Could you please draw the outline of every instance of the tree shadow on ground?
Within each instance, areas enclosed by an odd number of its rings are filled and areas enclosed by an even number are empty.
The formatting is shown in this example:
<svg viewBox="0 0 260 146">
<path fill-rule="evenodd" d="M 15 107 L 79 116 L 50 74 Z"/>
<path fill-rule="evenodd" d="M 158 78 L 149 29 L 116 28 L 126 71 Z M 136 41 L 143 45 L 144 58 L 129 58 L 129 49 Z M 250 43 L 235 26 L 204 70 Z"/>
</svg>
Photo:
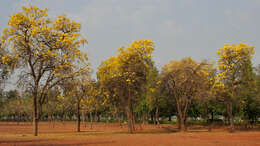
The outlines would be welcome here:
<svg viewBox="0 0 260 146">
<path fill-rule="evenodd" d="M 138 130 L 134 131 L 133 135 L 134 134 L 166 134 L 179 132 L 179 130 L 175 128 L 168 126 L 167 127 L 163 127 L 155 129 L 151 129 L 147 130 L 143 129 L 144 130 Z M 113 132 L 111 133 L 113 134 L 129 134 L 128 131 L 115 131 Z"/>
<path fill-rule="evenodd" d="M 33 140 L 0 140 L 0 145 L 5 144 L 12 144 L 27 143 L 31 143 L 38 142 L 36 143 L 40 142 L 51 141 L 54 139 L 46 139 L 44 140 L 37 139 Z"/>
<path fill-rule="evenodd" d="M 69 144 L 66 142 L 63 143 L 59 141 L 57 144 L 57 140 L 53 139 L 43 140 L 36 139 L 38 140 L 2 140 L 0 141 L 0 145 L 23 145 L 32 146 L 36 145 L 47 146 L 51 145 L 60 146 L 67 146 L 84 145 L 90 145 L 111 144 L 116 143 L 116 141 L 106 141 L 90 142 L 75 142 L 77 143 L 73 142 L 69 143 Z"/>
</svg>

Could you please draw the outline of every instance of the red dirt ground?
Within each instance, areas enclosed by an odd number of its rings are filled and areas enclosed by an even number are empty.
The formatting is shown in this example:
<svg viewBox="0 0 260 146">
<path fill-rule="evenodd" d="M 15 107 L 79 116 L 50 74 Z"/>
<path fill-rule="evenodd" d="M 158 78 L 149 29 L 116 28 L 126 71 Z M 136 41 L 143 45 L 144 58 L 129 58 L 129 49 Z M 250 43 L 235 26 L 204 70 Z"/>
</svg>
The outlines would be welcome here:
<svg viewBox="0 0 260 146">
<path fill-rule="evenodd" d="M 136 130 L 135 134 L 128 134 L 126 124 L 122 128 L 116 123 L 114 124 L 98 123 L 93 124 L 92 130 L 88 122 L 85 127 L 83 123 L 81 128 L 82 132 L 76 133 L 76 122 L 57 122 L 53 123 L 47 122 L 41 122 L 39 125 L 39 136 L 36 137 L 32 135 L 32 127 L 31 123 L 19 123 L 19 125 L 15 122 L 0 122 L 0 145 L 65 145 L 91 145 L 126 146 L 135 146 L 139 145 L 144 146 L 166 146 L 175 145 L 186 146 L 184 145 L 193 146 L 260 146 L 260 129 L 255 129 L 246 131 L 240 130 L 233 133 L 227 132 L 227 127 L 215 127 L 212 132 L 207 132 L 207 127 L 197 126 L 190 126 L 187 132 L 182 133 L 177 131 L 176 125 L 161 125 L 160 128 L 153 125 L 146 125 L 144 126 L 136 125 Z"/>
</svg>

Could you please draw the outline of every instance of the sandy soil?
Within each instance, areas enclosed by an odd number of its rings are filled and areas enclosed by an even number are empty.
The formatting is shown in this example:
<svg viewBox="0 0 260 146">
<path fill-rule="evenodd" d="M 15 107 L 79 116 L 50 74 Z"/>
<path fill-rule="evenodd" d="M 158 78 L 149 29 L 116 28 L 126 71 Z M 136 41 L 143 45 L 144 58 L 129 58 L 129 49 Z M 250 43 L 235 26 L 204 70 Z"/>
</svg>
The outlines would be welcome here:
<svg viewBox="0 0 260 146">
<path fill-rule="evenodd" d="M 89 123 L 83 124 L 81 128 L 82 132 L 76 132 L 76 122 L 56 122 L 52 123 L 48 122 L 41 122 L 39 126 L 39 136 L 36 137 L 32 135 L 32 127 L 31 123 L 19 123 L 19 125 L 15 122 L 0 122 L 0 145 L 65 145 L 91 145 L 126 146 L 168 146 L 172 145 L 179 146 L 251 146 L 260 146 L 260 130 L 256 128 L 251 130 L 238 130 L 233 133 L 229 133 L 226 127 L 215 127 L 212 132 L 207 132 L 207 127 L 197 126 L 190 126 L 187 132 L 182 133 L 177 131 L 176 125 L 161 125 L 160 128 L 153 125 L 144 125 L 146 126 L 136 125 L 136 134 L 128 134 L 126 124 L 122 127 L 117 124 L 95 123 L 91 129 Z"/>
</svg>

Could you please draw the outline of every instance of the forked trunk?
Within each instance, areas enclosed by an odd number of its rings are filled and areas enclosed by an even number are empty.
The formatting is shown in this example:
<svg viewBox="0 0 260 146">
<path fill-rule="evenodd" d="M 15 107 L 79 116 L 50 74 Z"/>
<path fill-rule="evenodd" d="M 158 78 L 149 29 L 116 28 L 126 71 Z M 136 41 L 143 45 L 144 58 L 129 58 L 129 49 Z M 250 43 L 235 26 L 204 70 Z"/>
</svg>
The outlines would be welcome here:
<svg viewBox="0 0 260 146">
<path fill-rule="evenodd" d="M 178 120 L 179 125 L 178 125 L 181 132 L 186 131 L 185 121 L 186 119 L 186 114 L 188 107 L 188 102 L 185 103 L 185 107 L 186 108 L 182 109 L 178 100 L 176 99 L 177 108 L 178 116 L 179 119 Z"/>
</svg>

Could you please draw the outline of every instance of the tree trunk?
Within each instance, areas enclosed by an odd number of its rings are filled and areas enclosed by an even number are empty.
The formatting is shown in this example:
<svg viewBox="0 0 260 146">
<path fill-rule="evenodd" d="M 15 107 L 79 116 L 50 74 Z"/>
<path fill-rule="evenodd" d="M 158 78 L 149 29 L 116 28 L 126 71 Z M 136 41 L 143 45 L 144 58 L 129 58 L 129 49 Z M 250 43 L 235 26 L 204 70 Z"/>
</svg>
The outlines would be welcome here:
<svg viewBox="0 0 260 146">
<path fill-rule="evenodd" d="M 117 116 L 118 122 L 120 127 L 122 128 L 121 120 L 120 113 L 118 111 Z"/>
<path fill-rule="evenodd" d="M 180 122 L 179 120 L 180 124 L 179 125 L 180 131 L 185 131 L 187 130 L 186 127 L 185 123 L 186 119 L 186 113 L 188 109 L 189 105 L 190 100 L 189 102 L 187 98 L 187 100 L 185 100 L 185 105 L 183 109 L 181 108 L 181 104 L 179 100 L 176 98 L 175 97 L 176 101 L 178 115 Z"/>
<path fill-rule="evenodd" d="M 208 109 L 207 103 L 205 103 L 204 106 L 204 117 L 206 120 L 206 122 L 208 126 L 208 130 L 210 133 L 211 129 L 211 121 L 209 120 Z"/>
<path fill-rule="evenodd" d="M 182 112 L 180 105 L 180 103 L 176 102 L 177 103 L 177 107 L 178 117 L 179 118 L 178 121 L 179 124 L 178 127 L 179 128 L 181 132 L 186 131 L 185 122 L 186 114 L 186 110 L 184 110 L 188 108 L 185 108 Z"/>
<path fill-rule="evenodd" d="M 127 114 L 128 118 L 128 132 L 132 134 L 133 132 L 133 121 L 131 120 L 133 120 L 132 116 L 133 118 L 131 110 L 128 108 Z"/>
<path fill-rule="evenodd" d="M 144 126 L 146 119 L 146 113 L 144 113 L 146 112 L 142 113 L 142 123 Z"/>
<path fill-rule="evenodd" d="M 212 110 L 211 114 L 211 118 L 209 127 L 208 131 L 212 131 L 213 124 L 214 120 L 214 112 Z"/>
<path fill-rule="evenodd" d="M 33 110 L 34 108 L 33 113 L 33 125 L 34 129 L 33 127 L 34 132 L 34 136 L 37 136 L 38 134 L 38 113 L 37 106 L 38 108 L 37 103 L 37 93 L 35 93 L 33 99 Z"/>
<path fill-rule="evenodd" d="M 159 126 L 160 126 L 159 117 L 159 108 L 160 107 L 156 106 L 156 111 L 155 115 L 156 119 L 155 117 L 156 121 L 156 125 Z"/>
<path fill-rule="evenodd" d="M 156 125 L 155 114 L 154 112 L 151 112 L 151 122 L 155 125 Z"/>
<path fill-rule="evenodd" d="M 135 128 L 135 115 L 133 111 L 133 107 L 131 102 L 131 106 L 132 116 L 132 128 L 135 132 L 136 129 Z"/>
<path fill-rule="evenodd" d="M 152 111 L 150 114 L 151 122 L 155 121 L 154 120 Z"/>
<path fill-rule="evenodd" d="M 235 129 L 234 128 L 233 120 L 232 107 L 232 101 L 229 101 L 228 106 L 228 113 L 230 125 L 230 132 L 234 132 Z"/>
<path fill-rule="evenodd" d="M 78 100 L 77 103 L 77 132 L 80 132 L 80 100 Z"/>
<path fill-rule="evenodd" d="M 168 121 L 173 121 L 171 119 L 171 115 L 168 116 Z"/>
<path fill-rule="evenodd" d="M 90 129 L 92 129 L 93 120 L 92 111 L 90 111 Z"/>
<path fill-rule="evenodd" d="M 97 122 L 98 122 L 98 116 L 97 109 L 95 109 L 95 114 L 94 118 L 95 116 L 94 121 Z"/>
<path fill-rule="evenodd" d="M 133 114 L 131 106 L 131 100 L 129 97 L 128 102 L 128 104 L 126 108 L 128 120 L 128 132 L 132 134 L 133 132 L 133 120 L 132 122 L 133 118 L 133 115 L 131 114 Z"/>
<path fill-rule="evenodd" d="M 109 115 L 107 113 L 106 120 L 106 125 L 108 125 L 109 121 Z"/>
<path fill-rule="evenodd" d="M 180 126 L 180 131 L 182 132 L 186 131 L 185 122 L 185 118 L 181 117 L 180 120 L 181 121 Z"/>
<path fill-rule="evenodd" d="M 181 130 L 181 123 L 180 116 L 178 114 L 177 117 L 178 123 L 177 121 L 178 125 L 178 129 Z"/>
<path fill-rule="evenodd" d="M 246 118 L 243 123 L 246 130 L 247 128 L 248 130 L 248 120 Z"/>
<path fill-rule="evenodd" d="M 97 122 L 100 122 L 100 114 L 97 114 L 97 119 L 98 117 Z"/>
</svg>

